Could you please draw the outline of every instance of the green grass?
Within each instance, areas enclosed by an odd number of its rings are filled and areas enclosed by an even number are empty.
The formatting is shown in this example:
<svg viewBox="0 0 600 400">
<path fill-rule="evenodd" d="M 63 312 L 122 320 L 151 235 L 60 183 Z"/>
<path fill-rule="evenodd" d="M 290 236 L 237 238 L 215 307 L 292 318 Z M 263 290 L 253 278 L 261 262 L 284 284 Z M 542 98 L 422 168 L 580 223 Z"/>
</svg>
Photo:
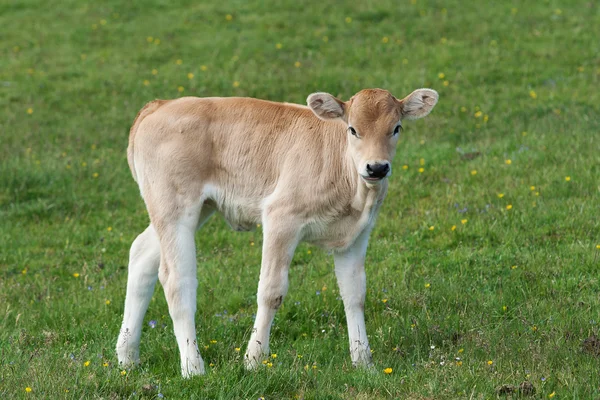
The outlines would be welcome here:
<svg viewBox="0 0 600 400">
<path fill-rule="evenodd" d="M 498 387 L 530 381 L 536 390 L 535 398 L 599 398 L 600 350 L 584 340 L 598 334 L 600 318 L 599 278 L 600 70 L 600 8 L 592 1 L 553 1 L 470 4 L 458 1 L 315 2 L 307 6 L 291 0 L 267 4 L 242 1 L 205 2 L 153 0 L 142 7 L 115 0 L 95 4 L 74 1 L 50 2 L 32 0 L 0 4 L 0 342 L 0 398 L 158 398 L 194 398 L 417 399 L 496 398 Z M 354 370 L 350 363 L 343 307 L 338 297 L 331 256 L 305 245 L 298 247 L 290 275 L 290 292 L 276 318 L 272 335 L 273 367 L 252 373 L 244 371 L 241 359 L 253 320 L 260 259 L 261 231 L 245 234 L 231 232 L 220 218 L 212 219 L 197 236 L 199 289 L 197 325 L 208 375 L 186 381 L 180 378 L 178 352 L 162 289 L 158 286 L 144 324 L 141 366 L 122 375 L 113 353 L 123 311 L 129 245 L 149 222 L 125 158 L 128 130 L 138 110 L 149 100 L 182 96 L 247 96 L 301 103 L 313 91 L 328 91 L 345 99 L 367 87 L 383 87 L 401 97 L 422 86 L 439 90 L 441 100 L 427 119 L 407 124 L 396 155 L 389 193 L 372 236 L 367 259 L 368 289 L 366 311 L 375 371 Z"/>
</svg>

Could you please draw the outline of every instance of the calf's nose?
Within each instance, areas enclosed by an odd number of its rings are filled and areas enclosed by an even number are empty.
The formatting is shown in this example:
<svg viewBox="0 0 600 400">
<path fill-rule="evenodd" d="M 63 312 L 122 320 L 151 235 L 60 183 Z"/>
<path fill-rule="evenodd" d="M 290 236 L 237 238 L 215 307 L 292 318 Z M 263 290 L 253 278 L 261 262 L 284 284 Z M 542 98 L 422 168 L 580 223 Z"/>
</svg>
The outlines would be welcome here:
<svg viewBox="0 0 600 400">
<path fill-rule="evenodd" d="M 369 177 L 378 178 L 384 178 L 388 173 L 390 169 L 390 165 L 387 161 L 383 163 L 375 163 L 367 164 L 366 167 L 367 172 L 369 175 Z"/>
</svg>

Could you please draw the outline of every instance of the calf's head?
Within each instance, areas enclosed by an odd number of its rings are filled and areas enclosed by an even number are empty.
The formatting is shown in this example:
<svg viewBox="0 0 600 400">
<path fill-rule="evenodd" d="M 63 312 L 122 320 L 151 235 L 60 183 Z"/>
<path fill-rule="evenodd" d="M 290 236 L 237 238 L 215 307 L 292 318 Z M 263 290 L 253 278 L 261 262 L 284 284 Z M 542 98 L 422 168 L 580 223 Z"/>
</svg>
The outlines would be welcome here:
<svg viewBox="0 0 600 400">
<path fill-rule="evenodd" d="M 324 120 L 342 119 L 347 125 L 347 131 L 348 149 L 358 173 L 368 184 L 375 184 L 391 175 L 391 163 L 395 153 L 396 146 L 402 126 L 401 119 L 418 119 L 426 116 L 433 109 L 438 99 L 438 93 L 430 89 L 420 89 L 416 90 L 402 100 L 398 100 L 390 92 L 380 89 L 367 89 L 359 92 L 346 102 L 340 100 L 330 94 L 321 92 L 311 94 L 307 99 L 308 105 L 317 117 Z"/>
</svg>

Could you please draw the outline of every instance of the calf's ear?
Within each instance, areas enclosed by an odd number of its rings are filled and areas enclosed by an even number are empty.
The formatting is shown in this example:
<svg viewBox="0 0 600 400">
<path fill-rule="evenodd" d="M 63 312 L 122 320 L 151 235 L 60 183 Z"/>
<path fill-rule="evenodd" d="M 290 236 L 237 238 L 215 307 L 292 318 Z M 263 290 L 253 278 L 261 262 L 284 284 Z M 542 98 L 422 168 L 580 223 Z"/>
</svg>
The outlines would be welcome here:
<svg viewBox="0 0 600 400">
<path fill-rule="evenodd" d="M 326 120 L 339 119 L 337 118 L 345 119 L 346 109 L 346 104 L 340 100 L 328 93 L 318 92 L 308 96 L 307 101 L 308 106 L 319 119 Z"/>
<path fill-rule="evenodd" d="M 398 101 L 401 111 L 401 118 L 409 119 L 409 120 L 422 118 L 429 114 L 438 101 L 439 95 L 435 90 L 429 89 L 417 89 L 403 99 Z"/>
</svg>

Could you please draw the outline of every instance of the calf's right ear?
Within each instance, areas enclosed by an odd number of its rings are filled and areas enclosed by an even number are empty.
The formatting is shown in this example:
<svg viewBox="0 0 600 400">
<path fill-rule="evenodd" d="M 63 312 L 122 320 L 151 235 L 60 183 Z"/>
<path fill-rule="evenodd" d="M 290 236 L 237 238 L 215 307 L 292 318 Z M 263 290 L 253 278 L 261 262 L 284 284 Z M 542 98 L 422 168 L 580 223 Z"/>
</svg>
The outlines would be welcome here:
<svg viewBox="0 0 600 400">
<path fill-rule="evenodd" d="M 326 120 L 339 119 L 337 118 L 345 119 L 346 105 L 345 103 L 328 93 L 318 92 L 308 96 L 307 101 L 308 106 L 319 119 Z"/>
</svg>

